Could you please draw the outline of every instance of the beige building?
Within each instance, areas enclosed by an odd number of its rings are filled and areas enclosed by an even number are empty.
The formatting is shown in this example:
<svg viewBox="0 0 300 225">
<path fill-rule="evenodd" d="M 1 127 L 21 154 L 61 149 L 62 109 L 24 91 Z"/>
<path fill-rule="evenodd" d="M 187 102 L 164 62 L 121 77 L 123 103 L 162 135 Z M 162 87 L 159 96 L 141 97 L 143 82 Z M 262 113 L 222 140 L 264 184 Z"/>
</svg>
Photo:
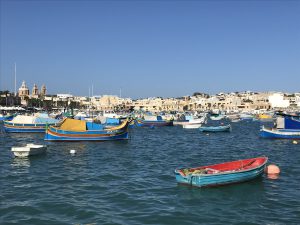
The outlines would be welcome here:
<svg viewBox="0 0 300 225">
<path fill-rule="evenodd" d="M 27 86 L 25 81 L 23 81 L 21 85 L 21 86 L 18 91 L 18 95 L 21 99 L 21 104 L 23 105 L 27 105 L 28 103 L 28 99 L 37 99 L 46 95 L 46 86 L 44 85 L 43 84 L 40 93 L 39 90 L 36 84 L 35 83 L 32 89 L 31 96 L 30 93 L 29 88 Z"/>
<path fill-rule="evenodd" d="M 115 95 L 104 95 L 102 96 L 95 96 L 91 97 L 90 103 L 92 106 L 94 108 L 98 110 L 105 111 L 125 110 L 129 110 L 132 105 L 132 100 L 129 98 L 121 98 Z"/>
</svg>

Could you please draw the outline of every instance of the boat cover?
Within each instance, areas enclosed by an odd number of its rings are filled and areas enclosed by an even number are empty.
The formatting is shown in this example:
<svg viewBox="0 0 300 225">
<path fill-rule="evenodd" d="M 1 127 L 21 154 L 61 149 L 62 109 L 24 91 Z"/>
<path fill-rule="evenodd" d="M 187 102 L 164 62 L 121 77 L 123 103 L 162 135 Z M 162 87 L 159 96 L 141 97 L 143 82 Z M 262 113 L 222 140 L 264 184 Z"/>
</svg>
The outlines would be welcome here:
<svg viewBox="0 0 300 225">
<path fill-rule="evenodd" d="M 13 123 L 24 124 L 33 124 L 34 122 L 34 118 L 36 117 L 32 116 L 18 115 L 16 117 L 15 116 L 11 122 Z"/>
<path fill-rule="evenodd" d="M 86 131 L 86 121 L 82 120 L 78 120 L 67 118 L 63 121 L 63 122 L 60 127 L 60 129 L 70 131 Z"/>
<path fill-rule="evenodd" d="M 21 115 L 17 115 L 11 122 L 13 123 L 22 124 L 44 124 L 48 123 L 51 124 L 57 123 L 60 121 L 55 119 L 43 116 L 42 117 L 32 116 Z"/>
</svg>

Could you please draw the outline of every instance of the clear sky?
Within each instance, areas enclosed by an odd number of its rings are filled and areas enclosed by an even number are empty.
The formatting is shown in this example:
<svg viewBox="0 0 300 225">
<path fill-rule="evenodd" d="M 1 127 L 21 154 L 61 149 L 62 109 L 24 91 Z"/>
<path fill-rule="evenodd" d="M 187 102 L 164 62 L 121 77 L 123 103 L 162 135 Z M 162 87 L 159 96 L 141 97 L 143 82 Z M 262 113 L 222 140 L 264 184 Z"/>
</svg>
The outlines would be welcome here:
<svg viewBox="0 0 300 225">
<path fill-rule="evenodd" d="M 134 98 L 159 96 L 164 97 L 177 97 L 192 94 L 196 91 L 210 93 L 253 90 L 251 91 L 269 91 L 300 92 L 300 1 L 279 0 L 251 1 L 173 1 L 169 0 L 139 1 L 88 1 L 72 0 L 58 1 L 0 0 L 1 13 L 0 20 L 0 44 L 1 50 L 0 67 L 0 89 L 14 90 L 14 63 L 17 62 L 17 89 L 24 79 L 31 90 L 34 83 L 40 86 L 46 84 L 49 94 L 68 93 L 87 96 L 93 83 L 94 95 L 113 94 L 118 95 L 121 87 L 123 96 Z"/>
</svg>

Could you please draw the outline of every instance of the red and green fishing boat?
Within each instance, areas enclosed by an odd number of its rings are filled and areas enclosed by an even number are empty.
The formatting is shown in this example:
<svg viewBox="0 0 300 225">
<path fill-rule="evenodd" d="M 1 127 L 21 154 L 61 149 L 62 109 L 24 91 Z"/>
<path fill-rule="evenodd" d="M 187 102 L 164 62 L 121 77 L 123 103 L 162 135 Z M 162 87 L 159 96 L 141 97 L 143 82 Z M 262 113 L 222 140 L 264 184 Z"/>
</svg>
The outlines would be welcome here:
<svg viewBox="0 0 300 225">
<path fill-rule="evenodd" d="M 268 159 L 267 157 L 260 157 L 256 158 L 252 158 L 239 160 L 217 164 L 197 167 L 195 168 L 184 168 L 175 170 L 175 176 L 178 183 L 181 184 L 198 187 L 207 187 L 225 185 L 234 183 L 238 183 L 248 181 L 256 178 L 262 175 L 266 166 Z"/>
</svg>

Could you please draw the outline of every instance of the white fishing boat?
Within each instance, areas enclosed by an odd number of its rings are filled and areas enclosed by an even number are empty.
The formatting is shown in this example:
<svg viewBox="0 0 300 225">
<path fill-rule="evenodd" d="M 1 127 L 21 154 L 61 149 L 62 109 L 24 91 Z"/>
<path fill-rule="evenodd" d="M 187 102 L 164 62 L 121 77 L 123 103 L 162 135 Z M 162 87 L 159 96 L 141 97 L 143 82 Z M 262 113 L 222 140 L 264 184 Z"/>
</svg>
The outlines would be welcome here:
<svg viewBox="0 0 300 225">
<path fill-rule="evenodd" d="M 196 124 L 187 124 L 183 125 L 183 128 L 188 129 L 197 129 L 201 127 L 202 125 L 202 123 L 198 124 L 200 123 Z"/>
<path fill-rule="evenodd" d="M 231 119 L 231 122 L 235 123 L 241 121 L 241 119 L 237 118 L 235 119 Z"/>
<path fill-rule="evenodd" d="M 203 117 L 197 118 L 196 118 L 192 116 L 186 116 L 186 120 L 180 121 L 173 121 L 173 124 L 176 125 L 181 125 L 183 126 L 188 125 L 192 125 L 197 124 L 197 125 L 201 124 L 206 123 L 207 118 L 206 115 L 201 116 Z"/>
<path fill-rule="evenodd" d="M 213 120 L 221 120 L 225 118 L 225 115 L 220 115 L 212 116 L 211 114 L 210 119 Z"/>
<path fill-rule="evenodd" d="M 46 152 L 47 146 L 44 145 L 28 144 L 26 146 L 22 147 L 12 147 L 11 150 L 17 158 L 18 157 L 26 157 L 34 155 L 44 154 Z"/>
</svg>

